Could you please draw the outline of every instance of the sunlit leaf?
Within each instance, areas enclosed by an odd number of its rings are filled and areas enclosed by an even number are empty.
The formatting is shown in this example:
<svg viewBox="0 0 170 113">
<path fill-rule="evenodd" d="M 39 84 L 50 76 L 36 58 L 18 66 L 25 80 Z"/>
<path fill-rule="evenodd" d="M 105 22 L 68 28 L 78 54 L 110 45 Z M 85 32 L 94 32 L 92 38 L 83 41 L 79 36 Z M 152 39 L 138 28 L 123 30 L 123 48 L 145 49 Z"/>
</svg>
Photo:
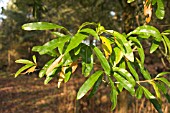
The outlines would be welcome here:
<svg viewBox="0 0 170 113">
<path fill-rule="evenodd" d="M 23 25 L 22 28 L 22 29 L 27 30 L 44 30 L 57 29 L 61 29 L 65 27 L 63 27 L 52 23 L 44 22 L 35 22 L 33 23 L 28 23 Z"/>
<path fill-rule="evenodd" d="M 148 82 L 152 85 L 155 91 L 156 95 L 158 99 L 161 99 L 161 95 L 159 91 L 159 89 L 155 82 L 153 81 Z"/>
<path fill-rule="evenodd" d="M 102 41 L 102 47 L 104 51 L 106 58 L 108 59 L 112 52 L 112 49 L 110 40 L 103 36 L 100 36 L 100 38 Z"/>
<path fill-rule="evenodd" d="M 163 37 L 168 48 L 170 54 L 170 39 L 168 39 L 168 37 L 164 35 L 163 36 Z"/>
<path fill-rule="evenodd" d="M 136 1 L 134 0 L 127 0 L 127 3 L 130 3 Z"/>
<path fill-rule="evenodd" d="M 162 72 L 158 74 L 157 74 L 156 78 L 161 77 L 164 75 L 170 74 L 170 72 Z"/>
<path fill-rule="evenodd" d="M 117 40 L 122 46 L 123 44 L 123 48 L 120 48 L 124 54 L 126 58 L 132 62 L 134 62 L 134 55 L 129 42 L 127 40 L 123 35 L 117 32 L 114 32 L 115 40 Z"/>
<path fill-rule="evenodd" d="M 97 47 L 93 46 L 93 49 L 102 66 L 102 67 L 107 75 L 110 75 L 110 70 L 111 72 L 110 66 L 107 60 L 103 54 Z"/>
<path fill-rule="evenodd" d="M 117 72 L 128 80 L 128 82 L 130 82 L 134 87 L 136 83 L 133 77 L 128 71 L 123 68 L 116 67 L 112 67 L 112 69 L 115 73 L 115 70 Z"/>
<path fill-rule="evenodd" d="M 87 33 L 93 36 L 98 40 L 100 40 L 98 34 L 97 35 L 96 31 L 93 31 L 95 30 L 88 28 L 84 28 L 86 29 L 81 29 L 79 32 L 83 33 Z"/>
<path fill-rule="evenodd" d="M 67 53 L 78 46 L 82 41 L 88 37 L 87 35 L 80 33 L 75 34 L 73 37 L 72 37 L 70 42 L 65 51 L 65 55 Z"/>
<path fill-rule="evenodd" d="M 79 28 L 78 32 L 84 27 L 90 25 L 97 26 L 97 24 L 93 22 L 86 22 L 82 24 Z"/>
<path fill-rule="evenodd" d="M 47 68 L 46 75 L 47 75 L 55 68 L 56 68 L 61 61 L 64 55 L 60 55 L 51 65 Z"/>
<path fill-rule="evenodd" d="M 21 74 L 24 74 L 31 73 L 35 71 L 36 66 L 34 66 L 30 67 L 30 68 L 26 70 L 27 71 Z"/>
<path fill-rule="evenodd" d="M 157 6 L 156 13 L 155 13 L 157 17 L 158 18 L 162 20 L 164 18 L 165 12 L 164 5 L 162 0 L 157 0 Z"/>
<path fill-rule="evenodd" d="M 47 69 L 52 63 L 55 59 L 54 58 L 50 60 L 49 60 L 44 66 L 39 73 L 39 77 L 42 78 L 45 74 Z"/>
<path fill-rule="evenodd" d="M 80 88 L 77 95 L 77 100 L 82 98 L 92 87 L 101 75 L 103 72 L 104 71 L 97 71 L 89 77 Z"/>
<path fill-rule="evenodd" d="M 145 97 L 148 99 L 156 99 L 156 97 L 149 92 L 148 89 L 144 88 L 146 87 L 141 86 L 144 92 Z"/>
<path fill-rule="evenodd" d="M 113 76 L 115 77 L 118 82 L 120 82 L 121 85 L 127 90 L 132 94 L 130 95 L 134 95 L 135 94 L 135 90 L 133 86 L 133 84 L 132 84 L 124 78 L 115 72 L 114 72 Z"/>
<path fill-rule="evenodd" d="M 33 57 L 32 57 L 35 64 L 36 64 L 36 56 L 34 54 Z"/>
<path fill-rule="evenodd" d="M 15 61 L 16 63 L 29 64 L 35 64 L 33 62 L 25 59 L 20 59 Z"/>
<path fill-rule="evenodd" d="M 102 82 L 103 75 L 102 77 L 101 75 L 95 83 L 92 89 L 92 90 L 89 95 L 88 98 L 90 98 L 94 95 L 95 95 L 99 87 Z"/>
<path fill-rule="evenodd" d="M 156 78 L 154 79 L 159 80 L 166 84 L 169 88 L 170 87 L 170 83 L 166 78 L 160 77 L 161 78 Z"/>
<path fill-rule="evenodd" d="M 15 73 L 15 77 L 16 77 L 20 74 L 25 70 L 33 66 L 35 64 L 26 64 L 26 65 L 22 67 Z"/>
<path fill-rule="evenodd" d="M 54 74 L 56 73 L 57 69 L 53 69 L 46 77 L 46 78 L 44 81 L 45 86 L 47 84 L 54 78 Z"/>
</svg>

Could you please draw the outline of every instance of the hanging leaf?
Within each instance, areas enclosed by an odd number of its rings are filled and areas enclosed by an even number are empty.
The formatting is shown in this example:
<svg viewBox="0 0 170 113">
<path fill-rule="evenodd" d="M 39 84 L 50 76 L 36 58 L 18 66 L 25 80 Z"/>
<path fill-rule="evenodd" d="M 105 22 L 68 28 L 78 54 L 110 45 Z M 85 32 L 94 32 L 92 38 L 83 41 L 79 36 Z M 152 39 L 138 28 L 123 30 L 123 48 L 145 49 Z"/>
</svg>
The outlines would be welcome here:
<svg viewBox="0 0 170 113">
<path fill-rule="evenodd" d="M 129 39 L 133 41 L 137 47 L 138 53 L 140 57 L 142 65 L 143 63 L 144 65 L 145 56 L 143 48 L 139 40 L 135 37 L 130 37 Z"/>
<path fill-rule="evenodd" d="M 89 77 L 80 88 L 77 95 L 77 100 L 82 98 L 92 87 L 101 75 L 103 72 L 101 71 L 97 71 Z"/>
<path fill-rule="evenodd" d="M 128 71 L 123 68 L 115 67 L 114 67 L 111 69 L 115 72 L 116 71 L 117 72 L 128 80 L 128 82 L 130 82 L 134 87 L 136 83 L 133 77 L 132 76 Z"/>
<path fill-rule="evenodd" d="M 111 109 L 114 110 L 117 104 L 117 97 L 118 93 L 115 86 L 114 85 L 114 84 L 111 78 L 108 76 L 111 88 L 110 99 L 111 99 L 112 105 Z"/>
<path fill-rule="evenodd" d="M 118 82 L 120 82 L 121 85 L 127 90 L 132 94 L 130 95 L 134 95 L 135 91 L 134 86 L 133 88 L 133 84 L 132 84 L 128 81 L 118 74 L 119 73 L 114 72 L 113 76 L 115 77 Z"/>
<path fill-rule="evenodd" d="M 84 28 L 86 29 L 82 29 L 78 32 L 83 33 L 87 33 L 93 36 L 98 40 L 100 40 L 100 39 L 97 33 L 95 32 L 97 31 L 93 31 L 95 30 L 88 28 Z"/>
<path fill-rule="evenodd" d="M 102 82 L 103 75 L 102 77 L 101 75 L 95 83 L 92 89 L 92 90 L 89 95 L 88 98 L 90 98 L 95 95 L 93 94 L 96 94 L 97 90 Z"/>
<path fill-rule="evenodd" d="M 134 63 L 132 63 L 128 61 L 127 60 L 127 65 L 130 71 L 135 78 L 137 82 L 138 80 L 139 82 L 139 77 L 138 73 L 137 73 L 135 68 L 133 64 Z"/>
<path fill-rule="evenodd" d="M 97 47 L 93 46 L 93 49 L 102 66 L 102 67 L 107 75 L 110 75 L 110 70 L 111 72 L 110 66 L 107 60 L 104 56 L 103 54 Z"/>
<path fill-rule="evenodd" d="M 86 45 L 84 45 L 81 49 L 80 55 L 82 58 L 82 73 L 86 78 L 88 76 L 93 68 L 93 55 L 92 51 L 90 47 Z"/>
<path fill-rule="evenodd" d="M 68 82 L 71 76 L 72 72 L 71 68 L 68 68 L 66 71 L 64 77 L 65 75 L 64 81 L 65 83 Z"/>
<path fill-rule="evenodd" d="M 35 64 L 26 64 L 26 65 L 20 68 L 15 74 L 15 78 L 20 74 L 22 74 L 20 73 L 27 69 L 33 66 Z"/>
<path fill-rule="evenodd" d="M 167 36 L 163 35 L 163 37 L 165 41 L 169 51 L 169 55 L 170 53 L 170 41 Z"/>
<path fill-rule="evenodd" d="M 151 3 L 148 5 L 147 6 L 148 2 L 147 1 L 144 5 L 144 16 L 146 16 L 146 21 L 145 19 L 146 23 L 149 23 L 151 19 L 152 15 L 152 7 Z"/>
<path fill-rule="evenodd" d="M 151 78 L 150 74 L 145 68 L 143 64 L 142 66 L 142 63 L 136 58 L 140 71 L 143 75 L 145 79 L 150 80 Z"/>
<path fill-rule="evenodd" d="M 45 22 L 36 22 L 32 23 L 28 23 L 23 25 L 22 28 L 22 29 L 27 30 L 44 30 L 57 29 L 63 29 L 64 27 L 51 23 Z"/>
<path fill-rule="evenodd" d="M 165 12 L 164 5 L 162 0 L 157 0 L 157 6 L 156 13 L 155 13 L 157 17 L 157 18 L 162 20 L 164 18 Z"/>
<path fill-rule="evenodd" d="M 148 99 L 156 99 L 156 97 L 149 92 L 145 87 L 141 86 L 144 92 L 145 97 Z"/>
<path fill-rule="evenodd" d="M 141 99 L 143 94 L 143 90 L 141 86 L 139 86 L 136 91 L 136 97 L 139 99 Z"/>
<path fill-rule="evenodd" d="M 52 70 L 48 75 L 47 74 L 45 81 L 44 79 L 44 83 L 45 85 L 49 83 L 54 77 L 54 75 L 57 71 L 57 69 Z"/>
<path fill-rule="evenodd" d="M 156 95 L 158 99 L 161 99 L 161 95 L 159 91 L 159 89 L 155 82 L 153 81 L 148 82 L 152 85 L 155 91 Z"/>
<path fill-rule="evenodd" d="M 120 48 L 124 54 L 126 58 L 132 62 L 134 62 L 134 55 L 129 42 L 127 40 L 123 35 L 117 32 L 114 32 L 114 36 L 116 37 L 115 40 L 117 40 L 122 46 L 123 44 L 123 48 Z M 119 45 L 118 46 L 119 48 Z"/>
</svg>

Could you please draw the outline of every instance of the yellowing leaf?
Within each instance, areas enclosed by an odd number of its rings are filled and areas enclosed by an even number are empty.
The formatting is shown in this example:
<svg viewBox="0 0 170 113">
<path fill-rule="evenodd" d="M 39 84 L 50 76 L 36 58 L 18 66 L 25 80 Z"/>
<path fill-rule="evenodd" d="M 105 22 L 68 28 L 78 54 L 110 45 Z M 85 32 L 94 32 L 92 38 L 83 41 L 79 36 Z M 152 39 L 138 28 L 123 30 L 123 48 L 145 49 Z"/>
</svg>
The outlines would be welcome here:
<svg viewBox="0 0 170 113">
<path fill-rule="evenodd" d="M 74 73 L 78 66 L 78 63 L 77 62 L 73 62 L 71 65 L 72 69 L 72 73 Z"/>
<path fill-rule="evenodd" d="M 24 74 L 31 73 L 35 71 L 36 66 L 33 66 L 26 71 L 27 72 L 21 73 Z"/>
<path fill-rule="evenodd" d="M 112 53 L 112 49 L 110 40 L 103 36 L 100 36 L 100 38 L 102 41 L 102 47 L 104 51 L 106 58 L 107 60 L 108 58 L 111 54 Z"/>
<path fill-rule="evenodd" d="M 60 86 L 65 77 L 65 72 L 68 67 L 62 67 L 61 71 L 59 75 L 58 86 L 59 89 L 60 87 Z"/>
<path fill-rule="evenodd" d="M 55 68 L 56 68 L 61 61 L 64 55 L 60 55 L 49 67 L 46 72 L 46 76 L 47 75 Z"/>
</svg>

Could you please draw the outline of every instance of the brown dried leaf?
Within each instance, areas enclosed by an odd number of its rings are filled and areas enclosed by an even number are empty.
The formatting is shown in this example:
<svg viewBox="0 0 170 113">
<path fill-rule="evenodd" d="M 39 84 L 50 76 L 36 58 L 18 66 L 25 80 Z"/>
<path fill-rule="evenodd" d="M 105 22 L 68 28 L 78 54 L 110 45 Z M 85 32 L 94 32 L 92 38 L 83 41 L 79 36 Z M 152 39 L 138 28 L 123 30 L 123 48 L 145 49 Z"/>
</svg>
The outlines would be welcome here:
<svg viewBox="0 0 170 113">
<path fill-rule="evenodd" d="M 36 66 L 33 66 L 26 71 L 27 72 L 21 73 L 24 74 L 31 73 L 35 71 Z"/>
</svg>

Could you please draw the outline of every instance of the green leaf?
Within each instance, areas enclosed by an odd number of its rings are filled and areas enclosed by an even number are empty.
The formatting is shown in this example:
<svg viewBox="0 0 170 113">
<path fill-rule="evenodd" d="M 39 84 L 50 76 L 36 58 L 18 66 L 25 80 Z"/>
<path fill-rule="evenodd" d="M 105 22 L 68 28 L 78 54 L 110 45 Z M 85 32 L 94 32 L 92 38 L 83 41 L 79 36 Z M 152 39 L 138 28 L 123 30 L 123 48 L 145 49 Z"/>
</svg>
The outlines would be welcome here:
<svg viewBox="0 0 170 113">
<path fill-rule="evenodd" d="M 154 79 L 159 80 L 166 84 L 169 88 L 170 87 L 170 83 L 166 78 L 160 77 L 162 78 L 156 78 Z"/>
<path fill-rule="evenodd" d="M 140 57 L 142 65 L 143 63 L 144 65 L 145 56 L 143 48 L 139 40 L 135 37 L 130 37 L 129 39 L 133 41 L 137 47 L 138 53 Z"/>
<path fill-rule="evenodd" d="M 54 57 L 53 59 L 49 60 L 44 66 L 39 73 L 39 77 L 42 78 L 45 74 L 48 67 L 52 64 L 55 59 Z"/>
<path fill-rule="evenodd" d="M 22 28 L 22 29 L 27 30 L 44 30 L 57 29 L 61 29 L 65 27 L 63 27 L 52 23 L 44 22 L 35 22 L 33 23 L 28 23 L 23 25 Z"/>
<path fill-rule="evenodd" d="M 115 35 L 116 39 L 120 44 L 121 45 L 123 45 L 123 48 L 120 48 L 124 54 L 126 58 L 132 62 L 134 62 L 134 55 L 129 42 L 127 40 L 123 35 L 117 32 L 114 32 L 114 37 Z M 119 44 L 118 47 L 120 47 Z"/>
<path fill-rule="evenodd" d="M 127 3 L 131 3 L 135 1 L 136 0 L 127 0 Z"/>
<path fill-rule="evenodd" d="M 165 41 L 168 48 L 170 54 L 170 41 L 167 36 L 163 35 L 163 37 Z"/>
<path fill-rule="evenodd" d="M 22 74 L 20 73 L 27 69 L 33 66 L 35 64 L 26 64 L 26 65 L 20 68 L 15 74 L 15 78 L 20 74 Z"/>
<path fill-rule="evenodd" d="M 70 68 L 66 70 L 66 74 L 63 76 L 65 76 L 64 81 L 65 83 L 68 82 L 69 78 L 70 79 L 72 72 L 71 68 Z"/>
<path fill-rule="evenodd" d="M 153 105 L 155 108 L 159 113 L 163 113 L 162 110 L 161 106 L 158 101 L 157 99 L 149 99 L 149 100 Z"/>
<path fill-rule="evenodd" d="M 15 61 L 16 63 L 29 64 L 35 64 L 33 62 L 25 59 L 20 59 Z"/>
<path fill-rule="evenodd" d="M 93 22 L 86 22 L 82 24 L 79 28 L 78 32 L 84 27 L 88 25 L 98 26 L 97 25 L 97 24 Z"/>
<path fill-rule="evenodd" d="M 95 83 L 101 75 L 103 72 L 104 71 L 97 71 L 89 77 L 80 88 L 77 95 L 77 100 L 82 98 L 91 88 Z"/>
<path fill-rule="evenodd" d="M 110 58 L 110 61 L 113 66 L 113 67 L 117 67 L 115 66 L 120 62 L 123 57 L 123 53 L 120 49 L 120 48 L 116 46 L 116 47 L 113 48 L 113 51 Z"/>
<path fill-rule="evenodd" d="M 136 97 L 139 99 L 141 99 L 143 94 L 143 90 L 141 86 L 139 86 L 136 91 Z"/>
<path fill-rule="evenodd" d="M 107 75 L 110 75 L 110 70 L 111 72 L 110 66 L 107 60 L 103 54 L 97 47 L 93 46 L 93 49 L 102 66 L 102 67 Z"/>
<path fill-rule="evenodd" d="M 36 64 L 36 56 L 34 54 L 33 57 L 32 57 L 35 64 Z"/>
<path fill-rule="evenodd" d="M 111 88 L 110 98 L 112 103 L 112 105 L 111 109 L 114 110 L 117 104 L 117 97 L 118 93 L 115 86 L 114 85 L 114 84 L 110 77 L 108 76 Z"/>
<path fill-rule="evenodd" d="M 159 91 L 159 89 L 155 82 L 153 81 L 148 82 L 152 85 L 155 91 L 156 95 L 158 99 L 161 99 L 161 95 Z"/>
<path fill-rule="evenodd" d="M 54 75 L 57 71 L 57 69 L 53 69 L 46 77 L 46 80 L 45 78 L 44 83 L 45 85 L 49 83 L 54 77 Z"/>
<path fill-rule="evenodd" d="M 95 32 L 97 31 L 93 31 L 95 30 L 88 28 L 84 28 L 86 29 L 82 29 L 78 32 L 83 33 L 87 33 L 93 36 L 98 40 L 100 40 L 100 39 L 97 33 Z"/>
<path fill-rule="evenodd" d="M 146 80 L 150 80 L 151 78 L 150 74 L 145 68 L 143 64 L 136 58 L 140 71 L 143 75 Z"/>
<path fill-rule="evenodd" d="M 67 53 L 78 46 L 82 41 L 88 37 L 89 36 L 81 33 L 78 33 L 76 34 L 72 37 L 70 42 L 65 51 L 65 55 Z"/>
<path fill-rule="evenodd" d="M 139 76 L 135 69 L 134 65 L 132 64 L 134 63 L 132 63 L 128 61 L 127 60 L 127 65 L 130 71 L 135 78 L 137 82 L 138 80 L 139 82 Z"/>
<path fill-rule="evenodd" d="M 82 73 L 86 78 L 88 76 L 93 68 L 93 54 L 91 48 L 88 46 L 86 45 L 82 47 L 81 50 L 80 55 L 82 58 Z"/>
<path fill-rule="evenodd" d="M 159 30 L 152 26 L 147 25 L 143 25 L 143 26 L 138 27 L 133 31 L 126 35 L 129 36 L 133 34 L 136 34 L 142 36 L 148 37 L 149 39 L 150 36 L 154 37 L 154 39 L 150 49 L 150 53 L 153 53 L 159 46 L 160 41 L 161 43 L 162 37 L 159 31 Z"/>
<path fill-rule="evenodd" d="M 91 98 L 95 93 L 96 95 L 97 90 L 102 82 L 103 75 L 102 77 L 101 75 L 95 83 L 92 90 L 89 95 L 88 98 Z"/>
<path fill-rule="evenodd" d="M 155 13 L 157 17 L 157 18 L 162 20 L 163 19 L 165 14 L 164 5 L 162 0 L 157 0 L 157 6 L 156 13 Z"/>
<path fill-rule="evenodd" d="M 156 78 L 161 77 L 164 75 L 169 74 L 170 74 L 170 72 L 162 72 L 158 74 L 157 74 Z"/>
<path fill-rule="evenodd" d="M 119 73 L 114 72 L 113 76 L 115 77 L 118 82 L 120 82 L 121 85 L 127 90 L 132 94 L 130 95 L 134 95 L 135 91 L 133 84 L 132 84 L 128 81 L 118 74 Z"/>
<path fill-rule="evenodd" d="M 111 69 L 115 72 L 116 71 L 117 72 L 128 80 L 128 82 L 130 82 L 134 87 L 136 83 L 133 77 L 128 71 L 123 68 L 115 67 L 114 67 Z"/>
<path fill-rule="evenodd" d="M 148 99 L 156 99 L 156 97 L 149 92 L 145 87 L 141 86 L 144 92 L 145 97 Z"/>
</svg>

